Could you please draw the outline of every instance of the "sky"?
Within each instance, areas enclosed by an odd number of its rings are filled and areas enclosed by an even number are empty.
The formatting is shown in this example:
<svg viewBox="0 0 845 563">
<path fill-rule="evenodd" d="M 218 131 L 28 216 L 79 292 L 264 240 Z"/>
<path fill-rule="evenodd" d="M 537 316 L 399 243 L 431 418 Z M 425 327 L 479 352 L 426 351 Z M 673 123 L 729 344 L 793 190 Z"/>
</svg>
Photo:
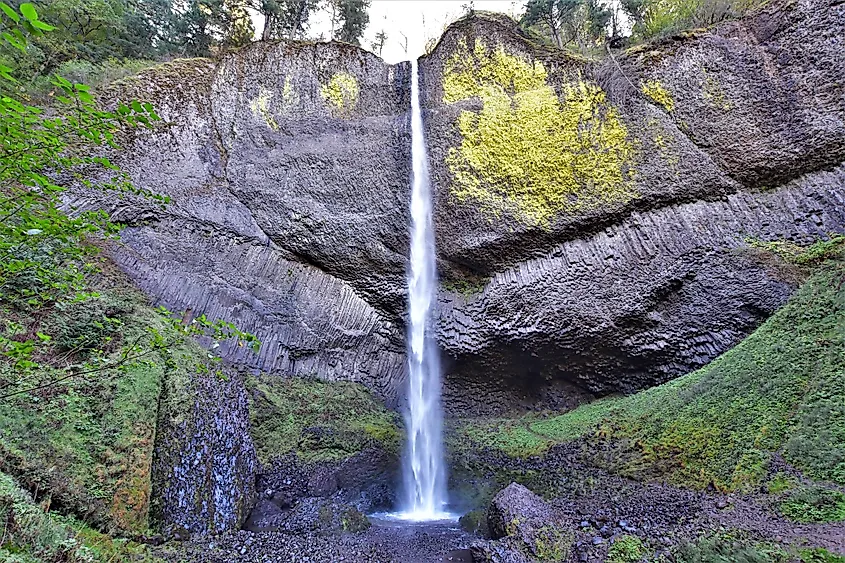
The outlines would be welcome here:
<svg viewBox="0 0 845 563">
<path fill-rule="evenodd" d="M 365 49 L 373 50 L 371 44 L 378 32 L 383 30 L 387 36 L 381 55 L 385 61 L 392 64 L 422 55 L 428 39 L 439 37 L 447 25 L 463 15 L 469 0 L 373 0 L 369 9 L 370 22 L 360 43 Z M 524 10 L 525 0 L 474 0 L 473 5 L 476 10 L 495 11 L 518 17 Z M 321 11 L 312 15 L 309 21 L 308 37 L 320 38 L 321 33 L 326 41 L 331 37 L 330 17 L 326 11 Z M 263 22 L 256 21 L 256 29 L 260 30 Z M 408 53 L 405 50 L 405 40 L 407 36 Z"/>
</svg>

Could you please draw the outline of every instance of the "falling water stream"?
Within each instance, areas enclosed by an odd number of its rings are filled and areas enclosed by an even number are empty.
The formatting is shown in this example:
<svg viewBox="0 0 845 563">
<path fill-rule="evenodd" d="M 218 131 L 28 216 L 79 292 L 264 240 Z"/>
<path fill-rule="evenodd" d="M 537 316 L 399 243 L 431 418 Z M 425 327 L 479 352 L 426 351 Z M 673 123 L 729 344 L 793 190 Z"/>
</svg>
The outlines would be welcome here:
<svg viewBox="0 0 845 563">
<path fill-rule="evenodd" d="M 410 270 L 408 277 L 409 303 L 409 325 L 407 339 L 407 353 L 409 365 L 408 406 L 406 421 L 408 435 L 407 448 L 403 462 L 405 497 L 401 512 L 395 516 L 408 520 L 423 521 L 449 519 L 450 515 L 445 512 L 446 500 L 446 473 L 442 445 L 442 411 L 440 401 L 440 371 L 437 344 L 430 330 L 432 311 L 436 299 L 437 279 L 428 166 L 420 104 L 418 64 L 414 59 L 412 66 L 411 126 L 412 130 L 412 170 Z"/>
</svg>

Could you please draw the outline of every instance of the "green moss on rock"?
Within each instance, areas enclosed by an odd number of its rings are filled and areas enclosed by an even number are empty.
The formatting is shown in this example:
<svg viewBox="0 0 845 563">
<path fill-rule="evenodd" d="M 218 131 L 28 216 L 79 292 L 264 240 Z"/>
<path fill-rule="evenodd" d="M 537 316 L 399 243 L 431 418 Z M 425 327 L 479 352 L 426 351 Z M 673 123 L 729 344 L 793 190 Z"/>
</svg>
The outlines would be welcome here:
<svg viewBox="0 0 845 563">
<path fill-rule="evenodd" d="M 675 102 L 669 91 L 657 80 L 647 80 L 641 83 L 641 91 L 649 99 L 663 107 L 668 112 L 673 112 L 675 108 Z"/>
<path fill-rule="evenodd" d="M 401 434 L 397 415 L 387 409 L 363 385 L 347 382 L 326 382 L 314 379 L 287 378 L 268 375 L 251 377 L 247 382 L 250 393 L 250 417 L 253 438 L 260 461 L 265 463 L 275 456 L 295 453 L 303 462 L 340 461 L 373 445 L 398 454 Z"/>
<path fill-rule="evenodd" d="M 491 49 L 478 38 L 471 51 L 463 40 L 444 66 L 444 102 L 454 103 L 471 98 L 480 98 L 484 104 L 480 112 L 462 111 L 457 123 L 462 138 L 461 144 L 450 149 L 446 161 L 453 177 L 451 192 L 460 201 L 473 202 L 494 219 L 505 211 L 527 224 L 547 225 L 557 214 L 583 212 L 596 207 L 624 203 L 636 197 L 631 180 L 633 148 L 626 128 L 616 109 L 607 102 L 604 91 L 594 83 L 579 79 L 563 85 L 562 100 L 547 82 L 547 71 L 541 62 L 533 62 L 509 53 L 501 46 Z"/>
</svg>

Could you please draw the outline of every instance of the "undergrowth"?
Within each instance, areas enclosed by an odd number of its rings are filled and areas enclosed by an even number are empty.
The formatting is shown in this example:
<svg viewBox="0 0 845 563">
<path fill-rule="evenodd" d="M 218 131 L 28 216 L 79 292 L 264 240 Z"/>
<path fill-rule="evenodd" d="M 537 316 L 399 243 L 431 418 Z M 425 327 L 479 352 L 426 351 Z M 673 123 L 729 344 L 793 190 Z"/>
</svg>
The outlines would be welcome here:
<svg viewBox="0 0 845 563">
<path fill-rule="evenodd" d="M 9 563 L 101 563 L 140 560 L 151 563 L 164 561 L 150 554 L 147 547 L 128 540 L 114 539 L 95 530 L 73 518 L 46 511 L 9 475 L 0 472 L 0 524 L 4 528 L 0 548 L 0 560 Z"/>
<path fill-rule="evenodd" d="M 845 563 L 845 557 L 839 556 L 821 548 L 803 548 L 789 547 L 753 539 L 746 533 L 739 531 L 730 531 L 703 536 L 693 541 L 686 541 L 674 549 L 673 560 L 679 563 L 839 563 Z"/>
<path fill-rule="evenodd" d="M 845 520 L 845 494 L 838 491 L 819 487 L 800 487 L 788 493 L 780 503 L 779 510 L 782 514 L 793 521 L 805 523 L 824 522 L 833 522 Z"/>
</svg>

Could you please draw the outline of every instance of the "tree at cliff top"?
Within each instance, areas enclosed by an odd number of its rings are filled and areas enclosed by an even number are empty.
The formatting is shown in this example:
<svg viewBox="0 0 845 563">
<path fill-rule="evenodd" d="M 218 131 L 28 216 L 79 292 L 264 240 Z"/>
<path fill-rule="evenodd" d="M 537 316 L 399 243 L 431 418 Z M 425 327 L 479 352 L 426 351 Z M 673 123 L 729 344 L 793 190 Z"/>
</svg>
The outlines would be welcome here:
<svg viewBox="0 0 845 563">
<path fill-rule="evenodd" d="M 367 11 L 370 5 L 370 0 L 328 0 L 328 6 L 332 16 L 333 39 L 350 43 L 356 45 L 360 45 L 360 40 L 369 22 L 369 15 Z"/>
<path fill-rule="evenodd" d="M 549 37 L 559 49 L 575 44 L 581 51 L 593 45 L 601 45 L 609 32 L 608 27 L 612 13 L 611 8 L 599 0 L 529 0 L 526 5 L 526 11 L 520 23 Z"/>
<path fill-rule="evenodd" d="M 307 31 L 309 18 L 318 7 L 318 0 L 245 0 L 243 5 L 259 13 L 264 18 L 264 22 L 261 35 L 261 40 L 268 40 L 285 38 L 300 39 L 304 38 Z"/>
</svg>

